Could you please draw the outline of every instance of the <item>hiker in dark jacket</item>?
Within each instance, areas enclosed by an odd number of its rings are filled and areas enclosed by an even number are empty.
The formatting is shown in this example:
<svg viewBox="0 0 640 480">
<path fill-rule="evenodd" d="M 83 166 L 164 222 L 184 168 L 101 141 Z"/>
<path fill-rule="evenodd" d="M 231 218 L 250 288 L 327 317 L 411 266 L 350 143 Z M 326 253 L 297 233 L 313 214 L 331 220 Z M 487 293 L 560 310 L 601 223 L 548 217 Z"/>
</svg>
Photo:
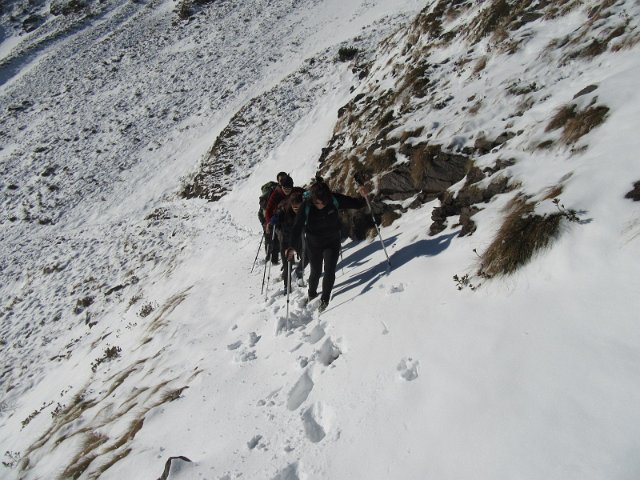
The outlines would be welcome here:
<svg viewBox="0 0 640 480">
<path fill-rule="evenodd" d="M 270 226 L 271 218 L 276 211 L 292 192 L 294 184 L 293 180 L 290 176 L 286 176 L 275 189 L 270 196 L 265 209 L 265 223 L 268 231 L 270 231 Z"/>
<path fill-rule="evenodd" d="M 346 209 L 358 209 L 363 207 L 367 204 L 364 198 L 356 198 L 332 192 L 324 182 L 318 181 L 310 187 L 309 198 L 304 202 L 297 215 L 292 231 L 292 238 L 299 237 L 304 228 L 306 233 L 307 251 L 310 267 L 308 294 L 309 301 L 318 296 L 317 290 L 324 263 L 324 272 L 320 308 L 321 312 L 327 307 L 331 297 L 331 293 L 335 280 L 335 272 L 341 248 L 341 223 L 339 217 L 339 210 Z M 363 197 L 368 193 L 364 187 L 360 187 L 359 192 Z M 295 253 L 295 249 L 289 249 L 286 255 L 290 258 Z"/>
<path fill-rule="evenodd" d="M 261 195 L 259 199 L 259 209 L 257 214 L 261 225 L 264 230 L 266 224 L 265 211 L 269 199 L 275 188 L 279 186 L 284 178 L 288 177 L 288 174 L 285 172 L 279 172 L 276 177 L 277 181 L 275 182 L 272 181 L 268 182 L 261 187 Z"/>
<path fill-rule="evenodd" d="M 294 271 L 296 279 L 302 279 L 304 268 L 308 262 L 306 259 L 305 249 L 303 245 L 304 240 L 303 235 L 293 236 L 292 231 L 298 211 L 302 208 L 304 189 L 300 187 L 293 187 L 292 192 L 283 203 L 274 216 L 277 216 L 276 230 L 276 234 L 280 242 L 283 271 L 282 277 L 284 281 L 285 292 L 288 284 L 288 268 L 289 258 L 286 253 L 288 249 L 292 249 L 299 253 L 299 258 L 305 256 L 295 267 Z M 296 261 L 292 257 L 291 262 Z"/>
<path fill-rule="evenodd" d="M 258 211 L 258 218 L 263 229 L 264 237 L 265 252 L 267 255 L 267 262 L 270 258 L 273 264 L 277 264 L 280 251 L 279 245 L 275 239 L 273 247 L 271 244 L 272 235 L 269 229 L 265 214 L 268 202 L 272 194 L 281 184 L 284 179 L 288 177 L 287 172 L 279 172 L 277 175 L 277 182 L 269 182 L 263 185 L 261 189 L 261 195 L 259 199 L 259 203 L 260 207 Z"/>
</svg>

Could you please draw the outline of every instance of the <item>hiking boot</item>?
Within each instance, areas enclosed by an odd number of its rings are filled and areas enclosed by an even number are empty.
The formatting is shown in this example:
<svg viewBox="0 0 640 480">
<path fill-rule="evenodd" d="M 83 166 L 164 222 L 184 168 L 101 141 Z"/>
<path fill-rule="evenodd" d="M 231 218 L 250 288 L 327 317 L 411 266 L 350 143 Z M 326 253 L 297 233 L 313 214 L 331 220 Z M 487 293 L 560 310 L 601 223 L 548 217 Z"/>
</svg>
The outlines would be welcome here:
<svg viewBox="0 0 640 480">
<path fill-rule="evenodd" d="M 322 300 L 320 303 L 318 310 L 321 313 L 325 311 L 328 306 L 329 303 L 326 301 Z"/>
</svg>

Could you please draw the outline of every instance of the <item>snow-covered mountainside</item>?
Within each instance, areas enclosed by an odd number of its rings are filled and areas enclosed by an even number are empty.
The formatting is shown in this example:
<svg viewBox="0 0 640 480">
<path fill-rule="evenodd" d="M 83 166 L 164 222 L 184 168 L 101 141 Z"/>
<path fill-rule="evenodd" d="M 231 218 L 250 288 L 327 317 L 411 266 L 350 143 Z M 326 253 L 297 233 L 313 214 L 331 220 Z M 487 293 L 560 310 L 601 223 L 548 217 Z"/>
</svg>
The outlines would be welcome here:
<svg viewBox="0 0 640 480">
<path fill-rule="evenodd" d="M 442 479 L 637 478 L 640 347 L 638 257 L 640 250 L 640 164 L 637 160 L 640 69 L 640 5 L 636 0 L 578 1 L 257 0 L 105 1 L 6 1 L 0 7 L 0 247 L 0 477 L 10 479 L 91 478 L 274 479 L 435 478 Z M 286 299 L 277 268 L 254 262 L 261 236 L 256 214 L 260 186 L 284 169 L 302 186 L 319 171 L 336 190 L 355 195 L 354 174 L 369 180 L 374 217 L 383 227 L 378 238 L 366 209 L 349 216 L 353 239 L 344 243 L 333 300 L 321 316 L 298 284 Z"/>
</svg>

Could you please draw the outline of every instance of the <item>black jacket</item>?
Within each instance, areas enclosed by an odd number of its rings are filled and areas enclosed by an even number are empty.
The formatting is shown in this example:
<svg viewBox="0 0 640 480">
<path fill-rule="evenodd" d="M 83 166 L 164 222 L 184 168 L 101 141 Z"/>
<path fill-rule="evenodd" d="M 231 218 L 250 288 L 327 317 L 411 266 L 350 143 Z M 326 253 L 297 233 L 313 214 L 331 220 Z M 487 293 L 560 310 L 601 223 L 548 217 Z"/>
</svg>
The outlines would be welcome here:
<svg viewBox="0 0 640 480">
<path fill-rule="evenodd" d="M 315 246 L 326 245 L 341 241 L 341 223 L 339 217 L 338 210 L 349 209 L 358 209 L 366 206 L 366 201 L 362 198 L 356 198 L 336 193 L 332 193 L 332 201 L 321 210 L 316 208 L 309 199 L 304 201 L 296 217 L 291 233 L 291 239 L 299 238 L 304 228 L 310 248 Z"/>
<path fill-rule="evenodd" d="M 295 223 L 296 215 L 290 207 L 288 208 L 279 209 L 276 213 L 279 222 L 276 225 L 276 233 L 278 237 L 282 251 L 286 251 L 288 248 L 292 248 L 300 253 L 301 247 L 301 236 L 293 237 L 292 233 L 293 227 Z"/>
</svg>

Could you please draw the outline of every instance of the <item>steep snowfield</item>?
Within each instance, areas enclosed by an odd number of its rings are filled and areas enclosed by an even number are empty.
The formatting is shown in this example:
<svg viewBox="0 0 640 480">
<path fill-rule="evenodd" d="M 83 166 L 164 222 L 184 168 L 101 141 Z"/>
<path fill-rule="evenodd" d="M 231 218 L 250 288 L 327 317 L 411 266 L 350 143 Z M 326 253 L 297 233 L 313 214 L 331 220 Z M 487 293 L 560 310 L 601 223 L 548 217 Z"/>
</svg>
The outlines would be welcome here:
<svg viewBox="0 0 640 480">
<path fill-rule="evenodd" d="M 377 80 L 381 91 L 393 85 L 388 60 L 402 57 L 402 29 L 380 52 L 367 84 L 359 84 L 347 64 L 332 61 L 341 42 L 355 43 L 374 59 L 374 43 L 404 25 L 425 5 L 421 2 L 296 1 L 214 2 L 188 24 L 174 25 L 173 2 L 104 4 L 101 17 L 31 50 L 6 38 L 0 52 L 16 51 L 0 73 L 2 121 L 1 342 L 0 454 L 2 478 L 158 478 L 169 457 L 184 456 L 192 461 L 174 461 L 169 479 L 333 479 L 386 478 L 491 479 L 632 479 L 638 477 L 640 340 L 637 259 L 640 252 L 640 204 L 623 197 L 640 178 L 637 136 L 640 74 L 638 46 L 563 67 L 539 54 L 550 41 L 585 24 L 585 8 L 561 20 L 535 22 L 521 56 L 477 49 L 489 59 L 481 75 L 450 77 L 444 65 L 438 74 L 451 81 L 438 94 L 453 96 L 445 110 L 417 110 L 411 119 L 441 144 L 472 142 L 480 129 L 490 136 L 510 127 L 524 132 L 481 159 L 488 166 L 500 157 L 518 159 L 506 172 L 526 193 L 542 197 L 547 188 L 562 184 L 561 202 L 579 212 L 581 223 L 564 222 L 559 240 L 512 276 L 484 282 L 478 290 L 458 289 L 451 276 L 476 272 L 479 253 L 490 243 L 514 194 L 498 195 L 473 217 L 479 228 L 471 237 L 458 237 L 459 228 L 452 225 L 436 236 L 428 235 L 434 201 L 409 211 L 382 233 L 393 267 L 389 272 L 379 240 L 344 243 L 333 302 L 323 315 L 304 303 L 304 288 L 293 288 L 288 319 L 278 268 L 271 270 L 268 294 L 260 294 L 264 264 L 252 265 L 260 239 L 255 206 L 260 185 L 284 169 L 302 184 L 315 173 L 320 151 L 331 137 L 338 108 Z M 228 194 L 216 203 L 178 199 L 177 193 L 237 110 L 257 96 L 268 105 L 298 106 L 242 132 L 255 154 Z M 542 134 L 555 110 L 590 83 L 598 87 L 589 97 L 610 107 L 610 116 L 575 147 L 532 148 L 557 133 Z M 524 115 L 504 121 L 519 100 L 499 93 L 523 74 L 545 86 Z M 430 52 L 433 61 L 468 56 L 468 44 L 455 42 Z M 477 116 L 464 115 L 471 96 L 487 98 Z M 619 3 L 636 29 L 638 6 L 631 1 Z M 549 199 L 536 208 L 554 210 Z"/>
</svg>

